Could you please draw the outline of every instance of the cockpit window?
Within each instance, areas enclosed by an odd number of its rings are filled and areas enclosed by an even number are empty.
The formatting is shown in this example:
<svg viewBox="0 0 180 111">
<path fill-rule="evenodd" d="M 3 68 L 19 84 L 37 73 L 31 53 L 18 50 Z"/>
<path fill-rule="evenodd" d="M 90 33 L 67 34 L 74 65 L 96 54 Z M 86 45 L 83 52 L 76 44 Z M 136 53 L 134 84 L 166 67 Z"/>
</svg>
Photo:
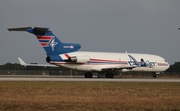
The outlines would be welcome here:
<svg viewBox="0 0 180 111">
<path fill-rule="evenodd" d="M 163 61 L 168 62 L 166 60 Z"/>
</svg>

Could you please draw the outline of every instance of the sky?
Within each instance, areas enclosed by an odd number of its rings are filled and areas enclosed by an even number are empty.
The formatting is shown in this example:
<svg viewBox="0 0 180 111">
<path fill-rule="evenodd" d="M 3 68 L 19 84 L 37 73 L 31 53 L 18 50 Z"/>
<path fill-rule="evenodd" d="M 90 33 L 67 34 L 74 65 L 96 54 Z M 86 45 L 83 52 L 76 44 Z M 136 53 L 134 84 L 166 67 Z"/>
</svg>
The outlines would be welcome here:
<svg viewBox="0 0 180 111">
<path fill-rule="evenodd" d="M 51 28 L 53 32 L 62 42 L 79 43 L 81 44 L 81 51 L 92 51 L 115 52 L 124 52 L 126 51 L 130 53 L 145 53 L 159 55 L 166 59 L 166 61 L 173 65 L 176 62 L 180 62 L 180 32 L 178 29 L 180 26 L 180 0 L 0 0 L 0 5 L 0 64 L 4 64 L 8 62 L 13 63 L 18 63 L 18 57 L 21 57 L 25 62 L 30 63 L 30 62 L 45 63 L 46 53 L 40 45 L 35 36 L 26 32 L 9 32 L 6 28 L 21 27 L 47 27 Z"/>
</svg>

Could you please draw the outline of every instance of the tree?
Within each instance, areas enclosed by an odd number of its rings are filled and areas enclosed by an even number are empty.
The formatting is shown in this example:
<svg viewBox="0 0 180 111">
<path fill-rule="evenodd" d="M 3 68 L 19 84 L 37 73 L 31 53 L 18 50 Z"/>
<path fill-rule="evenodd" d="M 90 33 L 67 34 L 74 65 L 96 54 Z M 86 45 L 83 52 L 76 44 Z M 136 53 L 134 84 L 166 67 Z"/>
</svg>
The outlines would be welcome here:
<svg viewBox="0 0 180 111">
<path fill-rule="evenodd" d="M 169 69 L 165 72 L 180 72 L 180 62 L 176 62 L 172 65 L 170 65 Z"/>
</svg>

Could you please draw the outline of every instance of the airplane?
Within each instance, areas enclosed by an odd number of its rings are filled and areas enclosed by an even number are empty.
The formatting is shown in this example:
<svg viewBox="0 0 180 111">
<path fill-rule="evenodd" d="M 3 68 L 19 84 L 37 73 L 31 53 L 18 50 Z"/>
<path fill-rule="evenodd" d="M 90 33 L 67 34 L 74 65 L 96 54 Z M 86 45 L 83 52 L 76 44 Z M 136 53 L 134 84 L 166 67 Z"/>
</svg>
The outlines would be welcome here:
<svg viewBox="0 0 180 111">
<path fill-rule="evenodd" d="M 155 76 L 168 69 L 169 65 L 164 58 L 157 55 L 149 54 L 132 53 L 128 53 L 102 52 L 98 52 L 78 51 L 81 47 L 81 45 L 76 43 L 64 43 L 59 40 L 52 32 L 53 31 L 49 28 L 39 27 L 21 27 L 17 28 L 8 28 L 9 31 L 25 31 L 35 35 L 38 40 L 45 51 L 47 56 L 46 58 L 46 62 L 51 64 L 68 68 L 74 70 L 84 71 L 84 77 L 87 78 L 92 78 L 94 73 L 97 73 L 97 76 L 103 75 L 107 78 L 113 78 L 115 74 L 116 75 L 120 74 L 122 72 L 132 71 L 145 72 L 153 72 Z"/>
<path fill-rule="evenodd" d="M 48 64 L 44 64 L 32 63 L 28 64 L 24 62 L 26 61 L 23 61 L 19 56 L 18 59 L 21 65 L 26 66 L 24 67 L 29 66 L 36 66 L 49 67 L 59 67 L 59 66 Z"/>
</svg>

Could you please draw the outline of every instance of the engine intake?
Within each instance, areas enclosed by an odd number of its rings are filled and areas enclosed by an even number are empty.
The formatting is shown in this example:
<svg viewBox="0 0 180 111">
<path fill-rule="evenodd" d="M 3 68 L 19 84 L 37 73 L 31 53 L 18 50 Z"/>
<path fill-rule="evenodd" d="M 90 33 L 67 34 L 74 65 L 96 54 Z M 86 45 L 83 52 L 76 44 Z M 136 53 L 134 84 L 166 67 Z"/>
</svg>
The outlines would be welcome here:
<svg viewBox="0 0 180 111">
<path fill-rule="evenodd" d="M 48 64 L 51 60 L 49 56 L 46 57 L 46 61 Z"/>
<path fill-rule="evenodd" d="M 50 63 L 52 61 L 58 61 L 63 60 L 57 55 L 48 55 L 46 58 L 46 62 Z"/>
<path fill-rule="evenodd" d="M 73 56 L 68 59 L 72 62 L 82 63 L 85 63 L 89 61 L 90 61 L 90 60 L 89 56 Z"/>
</svg>

